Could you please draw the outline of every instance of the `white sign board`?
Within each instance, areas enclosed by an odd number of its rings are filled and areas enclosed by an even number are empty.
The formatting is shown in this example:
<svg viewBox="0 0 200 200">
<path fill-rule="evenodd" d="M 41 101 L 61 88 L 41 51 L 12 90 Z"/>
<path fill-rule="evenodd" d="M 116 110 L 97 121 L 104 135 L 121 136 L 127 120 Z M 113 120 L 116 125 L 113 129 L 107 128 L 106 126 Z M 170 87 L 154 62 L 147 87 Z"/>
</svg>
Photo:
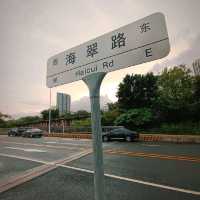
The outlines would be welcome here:
<svg viewBox="0 0 200 200">
<path fill-rule="evenodd" d="M 100 72 L 108 72 L 151 61 L 164 57 L 169 54 L 170 49 L 169 40 L 165 20 L 164 15 L 160 13 L 156 13 L 142 19 L 108 33 L 82 44 L 58 54 L 48 59 L 47 66 L 47 86 L 51 88 L 60 85 L 76 81 L 90 74 Z"/>
</svg>

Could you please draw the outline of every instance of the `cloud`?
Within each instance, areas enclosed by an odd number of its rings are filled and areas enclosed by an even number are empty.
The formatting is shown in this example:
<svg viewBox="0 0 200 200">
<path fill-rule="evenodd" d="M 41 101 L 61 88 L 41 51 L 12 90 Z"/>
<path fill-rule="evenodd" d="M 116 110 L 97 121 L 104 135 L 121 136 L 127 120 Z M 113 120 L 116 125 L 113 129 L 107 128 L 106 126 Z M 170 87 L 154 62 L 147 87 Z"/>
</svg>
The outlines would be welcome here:
<svg viewBox="0 0 200 200">
<path fill-rule="evenodd" d="M 17 119 L 21 117 L 30 116 L 39 116 L 41 111 L 49 108 L 49 104 L 48 106 L 45 102 L 41 102 L 36 100 L 34 101 L 25 101 L 19 102 L 18 107 L 20 108 L 24 108 L 25 112 L 20 112 L 23 111 L 19 109 L 17 113 L 12 113 L 12 118 Z M 90 105 L 90 100 L 88 96 L 85 96 L 76 101 L 72 101 L 71 106 L 71 111 L 74 112 L 78 111 L 79 110 L 84 110 L 89 111 L 91 110 Z M 107 103 L 111 103 L 112 102 L 107 95 L 104 95 L 100 97 L 100 108 L 103 109 L 107 108 Z M 56 104 L 51 105 L 54 107 L 55 105 Z"/>
<path fill-rule="evenodd" d="M 83 96 L 85 97 L 83 97 L 79 100 L 72 102 L 71 109 L 74 112 L 80 110 L 85 110 L 89 111 L 91 110 L 90 107 L 90 101 L 89 97 Z M 107 103 L 111 103 L 111 101 L 106 94 L 105 96 L 101 96 L 100 99 L 100 105 L 101 109 L 104 109 L 106 107 Z"/>
<path fill-rule="evenodd" d="M 164 62 L 158 63 L 155 64 L 150 71 L 151 71 L 156 74 L 158 74 L 162 72 L 164 68 L 168 67 L 172 67 L 177 65 L 184 64 L 189 65 L 187 66 L 191 67 L 191 63 L 196 59 L 200 57 L 200 34 L 199 34 L 194 38 L 192 38 L 187 49 L 186 49 L 177 55 L 173 56 L 170 57 L 172 58 L 167 58 Z"/>
<path fill-rule="evenodd" d="M 37 112 L 32 112 L 34 113 L 28 112 L 19 112 L 17 113 L 12 115 L 12 119 L 18 119 L 22 117 L 31 116 L 39 116 L 39 113 Z"/>
<path fill-rule="evenodd" d="M 49 57 L 64 50 L 72 47 L 96 37 L 119 27 L 158 11 L 165 13 L 169 33 L 173 50 L 166 60 L 152 62 L 110 73 L 104 79 L 101 89 L 102 95 L 108 94 L 108 99 L 116 100 L 115 94 L 119 83 L 127 73 L 146 73 L 151 69 L 158 72 L 162 67 L 191 61 L 199 56 L 199 39 L 193 41 L 190 36 L 199 33 L 199 27 L 196 22 L 199 17 L 199 10 L 200 1 L 194 0 L 181 0 L 181 4 L 172 0 L 165 1 L 155 0 L 150 1 L 142 0 L 138 1 L 128 0 L 120 1 L 122 0 L 102 0 L 100 1 L 86 0 L 74 1 L 59 0 L 59 2 L 46 0 L 33 0 L 35 1 L 19 0 L 10 1 L 4 0 L 0 0 L 0 19 L 1 29 L 0 36 L 0 58 L 1 62 L 0 73 L 0 111 L 11 114 L 19 113 L 33 113 L 38 112 L 42 109 L 48 108 L 49 101 L 48 90 L 45 85 L 46 73 L 46 62 Z M 63 87 L 63 92 L 70 94 L 72 98 L 74 109 L 78 110 L 88 91 L 87 88 L 81 81 L 53 89 L 59 92 Z M 52 101 L 55 105 L 55 94 L 52 94 Z M 86 108 L 89 109 L 89 100 Z"/>
</svg>

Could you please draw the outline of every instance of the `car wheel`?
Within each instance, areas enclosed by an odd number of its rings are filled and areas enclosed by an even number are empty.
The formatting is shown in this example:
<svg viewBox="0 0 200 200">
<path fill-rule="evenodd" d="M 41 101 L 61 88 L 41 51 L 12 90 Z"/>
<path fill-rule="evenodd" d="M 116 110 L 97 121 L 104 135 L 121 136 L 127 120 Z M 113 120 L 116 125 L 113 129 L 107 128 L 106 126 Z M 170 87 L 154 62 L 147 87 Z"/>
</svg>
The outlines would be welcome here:
<svg viewBox="0 0 200 200">
<path fill-rule="evenodd" d="M 125 138 L 127 142 L 131 142 L 132 140 L 133 139 L 129 136 L 125 136 L 127 137 Z"/>
<path fill-rule="evenodd" d="M 109 140 L 108 136 L 103 136 L 103 142 L 108 142 Z"/>
</svg>

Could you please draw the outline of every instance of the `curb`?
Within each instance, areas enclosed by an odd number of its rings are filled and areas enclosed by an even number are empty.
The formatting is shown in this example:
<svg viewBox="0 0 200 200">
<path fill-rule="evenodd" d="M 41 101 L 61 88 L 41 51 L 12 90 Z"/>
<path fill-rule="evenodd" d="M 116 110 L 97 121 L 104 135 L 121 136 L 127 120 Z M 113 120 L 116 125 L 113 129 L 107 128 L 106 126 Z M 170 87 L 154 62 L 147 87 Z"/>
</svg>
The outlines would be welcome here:
<svg viewBox="0 0 200 200">
<path fill-rule="evenodd" d="M 152 142 L 163 142 L 180 143 L 193 143 L 200 144 L 200 136 L 190 135 L 173 135 L 167 134 L 169 135 L 163 134 L 142 134 L 141 132 L 140 136 L 139 141 Z M 58 137 L 65 138 L 82 139 L 92 139 L 92 134 L 90 133 L 85 132 L 83 133 L 53 133 L 49 134 L 47 133 L 43 136 L 48 137 Z"/>
<path fill-rule="evenodd" d="M 144 141 L 157 142 L 163 142 L 180 143 L 193 143 L 200 144 L 200 136 L 192 135 L 174 135 L 166 134 L 168 135 L 164 134 L 140 134 L 140 141 Z"/>
</svg>

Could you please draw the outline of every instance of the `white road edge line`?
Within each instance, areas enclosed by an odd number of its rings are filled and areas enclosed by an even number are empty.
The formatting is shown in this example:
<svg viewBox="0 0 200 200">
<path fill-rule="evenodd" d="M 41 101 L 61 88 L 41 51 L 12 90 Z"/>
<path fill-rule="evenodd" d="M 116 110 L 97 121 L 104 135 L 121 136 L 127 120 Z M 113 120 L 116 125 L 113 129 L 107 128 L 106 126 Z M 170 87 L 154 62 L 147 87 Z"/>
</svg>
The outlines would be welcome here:
<svg viewBox="0 0 200 200">
<path fill-rule="evenodd" d="M 114 175 L 110 174 L 105 174 L 105 176 L 121 180 L 132 182 L 136 183 L 150 186 L 164 189 L 180 192 L 185 193 L 196 195 L 200 196 L 200 192 L 199 191 L 195 191 L 181 188 L 174 187 L 160 184 L 144 181 L 136 179 L 128 178 Z M 91 173 L 92 173 L 93 175 L 94 171 L 81 168 L 74 167 L 66 165 L 58 164 L 58 166 L 66 168 L 75 170 L 84 172 Z"/>
</svg>

